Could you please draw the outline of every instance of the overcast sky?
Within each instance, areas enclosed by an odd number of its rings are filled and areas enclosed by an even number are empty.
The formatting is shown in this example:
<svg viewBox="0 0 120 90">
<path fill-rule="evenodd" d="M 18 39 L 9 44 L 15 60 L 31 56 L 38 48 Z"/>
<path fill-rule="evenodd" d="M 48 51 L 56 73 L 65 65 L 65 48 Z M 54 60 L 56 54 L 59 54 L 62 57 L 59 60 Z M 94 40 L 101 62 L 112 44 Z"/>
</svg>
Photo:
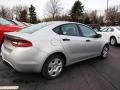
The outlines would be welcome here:
<svg viewBox="0 0 120 90">
<path fill-rule="evenodd" d="M 41 17 L 46 13 L 44 13 L 44 9 L 46 5 L 46 3 L 50 0 L 0 0 L 0 5 L 3 5 L 11 8 L 12 7 L 16 5 L 25 5 L 30 6 L 30 4 L 33 4 L 36 8 L 37 14 L 40 18 Z M 107 0 L 79 0 L 83 3 L 85 10 L 99 10 L 100 12 L 104 10 L 105 8 L 106 10 L 106 6 Z M 62 2 L 62 7 L 64 8 L 64 12 L 69 11 L 73 5 L 76 0 L 60 0 L 61 4 Z M 109 0 L 109 6 L 120 5 L 120 0 Z"/>
</svg>

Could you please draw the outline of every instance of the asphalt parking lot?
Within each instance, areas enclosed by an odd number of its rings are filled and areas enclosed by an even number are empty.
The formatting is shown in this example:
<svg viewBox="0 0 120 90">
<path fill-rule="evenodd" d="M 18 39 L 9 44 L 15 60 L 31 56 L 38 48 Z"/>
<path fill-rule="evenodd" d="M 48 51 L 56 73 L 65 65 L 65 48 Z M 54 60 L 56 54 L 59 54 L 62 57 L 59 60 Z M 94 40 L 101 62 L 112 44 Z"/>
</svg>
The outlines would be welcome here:
<svg viewBox="0 0 120 90">
<path fill-rule="evenodd" d="M 54 80 L 47 80 L 43 79 L 39 73 L 18 73 L 11 69 L 5 65 L 3 63 L 0 56 L 0 86 L 19 86 L 19 90 L 120 90 L 120 46 L 116 46 L 118 47 L 111 47 L 110 50 L 109 57 L 105 60 L 103 60 L 99 58 L 95 58 L 78 63 L 70 66 L 66 68 L 65 69 L 64 73 L 58 78 Z"/>
</svg>

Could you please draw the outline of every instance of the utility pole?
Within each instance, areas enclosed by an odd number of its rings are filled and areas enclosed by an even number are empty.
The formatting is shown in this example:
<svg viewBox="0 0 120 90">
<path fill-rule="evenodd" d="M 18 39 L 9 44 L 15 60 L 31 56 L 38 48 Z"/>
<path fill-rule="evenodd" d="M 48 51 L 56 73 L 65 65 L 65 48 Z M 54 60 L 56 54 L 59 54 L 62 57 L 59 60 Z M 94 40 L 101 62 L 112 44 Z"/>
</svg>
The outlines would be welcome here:
<svg viewBox="0 0 120 90">
<path fill-rule="evenodd" d="M 106 16 L 107 24 L 108 26 L 108 18 L 109 20 L 108 15 L 108 10 L 109 4 L 109 0 L 107 0 L 107 11 Z"/>
</svg>

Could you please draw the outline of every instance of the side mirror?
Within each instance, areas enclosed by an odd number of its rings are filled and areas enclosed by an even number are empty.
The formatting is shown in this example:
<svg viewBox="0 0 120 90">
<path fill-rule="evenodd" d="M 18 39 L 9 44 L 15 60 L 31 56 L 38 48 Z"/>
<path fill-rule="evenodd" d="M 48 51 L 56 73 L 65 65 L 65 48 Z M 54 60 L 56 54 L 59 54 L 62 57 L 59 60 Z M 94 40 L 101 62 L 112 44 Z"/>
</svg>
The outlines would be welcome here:
<svg viewBox="0 0 120 90">
<path fill-rule="evenodd" d="M 99 38 L 103 36 L 101 34 L 97 34 L 95 37 L 95 38 Z"/>
</svg>

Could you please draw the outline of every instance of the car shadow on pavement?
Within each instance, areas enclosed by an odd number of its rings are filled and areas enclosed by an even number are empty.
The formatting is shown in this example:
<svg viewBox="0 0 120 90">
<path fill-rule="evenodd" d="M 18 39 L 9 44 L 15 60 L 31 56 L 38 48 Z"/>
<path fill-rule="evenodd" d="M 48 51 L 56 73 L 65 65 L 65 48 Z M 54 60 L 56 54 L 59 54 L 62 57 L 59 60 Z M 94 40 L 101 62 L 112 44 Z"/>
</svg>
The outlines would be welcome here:
<svg viewBox="0 0 120 90">
<path fill-rule="evenodd" d="M 22 85 L 20 84 L 25 84 L 40 83 L 50 83 L 51 81 L 54 82 L 59 81 L 57 82 L 62 81 L 64 81 L 66 78 L 66 80 L 72 77 L 76 78 L 75 77 L 77 76 L 73 76 L 78 74 L 81 75 L 81 70 L 85 68 L 87 68 L 85 69 L 89 68 L 90 65 L 93 64 L 97 63 L 98 64 L 102 62 L 103 64 L 106 60 L 103 60 L 98 57 L 97 57 L 95 58 L 94 58 L 82 61 L 78 63 L 71 65 L 67 67 L 66 66 L 61 76 L 53 80 L 48 80 L 44 79 L 41 75 L 41 73 L 23 73 L 17 72 L 13 69 L 12 69 L 9 67 L 3 64 L 2 59 L 0 62 L 2 66 L 3 69 L 2 70 L 0 73 L 0 78 L 4 78 L 7 79 L 10 83 L 15 84 Z"/>
<path fill-rule="evenodd" d="M 13 73 L 14 77 L 12 81 L 14 83 L 19 84 L 23 83 L 27 84 L 29 83 L 33 83 L 42 82 L 40 81 L 44 82 L 48 82 L 48 80 L 46 80 L 42 77 L 40 73 L 23 73 L 17 72 L 13 70 L 11 70 L 11 73 Z M 71 65 L 65 68 L 61 76 L 55 79 L 56 80 L 64 79 L 65 78 L 69 76 L 69 75 L 74 73 L 75 71 L 77 74 L 76 70 L 77 70 L 84 66 L 85 65 L 89 65 L 93 63 L 98 63 L 103 60 L 101 60 L 101 59 L 97 57 L 98 58 L 93 58 L 88 60 L 82 61 L 78 63 Z"/>
<path fill-rule="evenodd" d="M 119 44 L 115 47 L 120 47 L 120 44 Z"/>
</svg>

